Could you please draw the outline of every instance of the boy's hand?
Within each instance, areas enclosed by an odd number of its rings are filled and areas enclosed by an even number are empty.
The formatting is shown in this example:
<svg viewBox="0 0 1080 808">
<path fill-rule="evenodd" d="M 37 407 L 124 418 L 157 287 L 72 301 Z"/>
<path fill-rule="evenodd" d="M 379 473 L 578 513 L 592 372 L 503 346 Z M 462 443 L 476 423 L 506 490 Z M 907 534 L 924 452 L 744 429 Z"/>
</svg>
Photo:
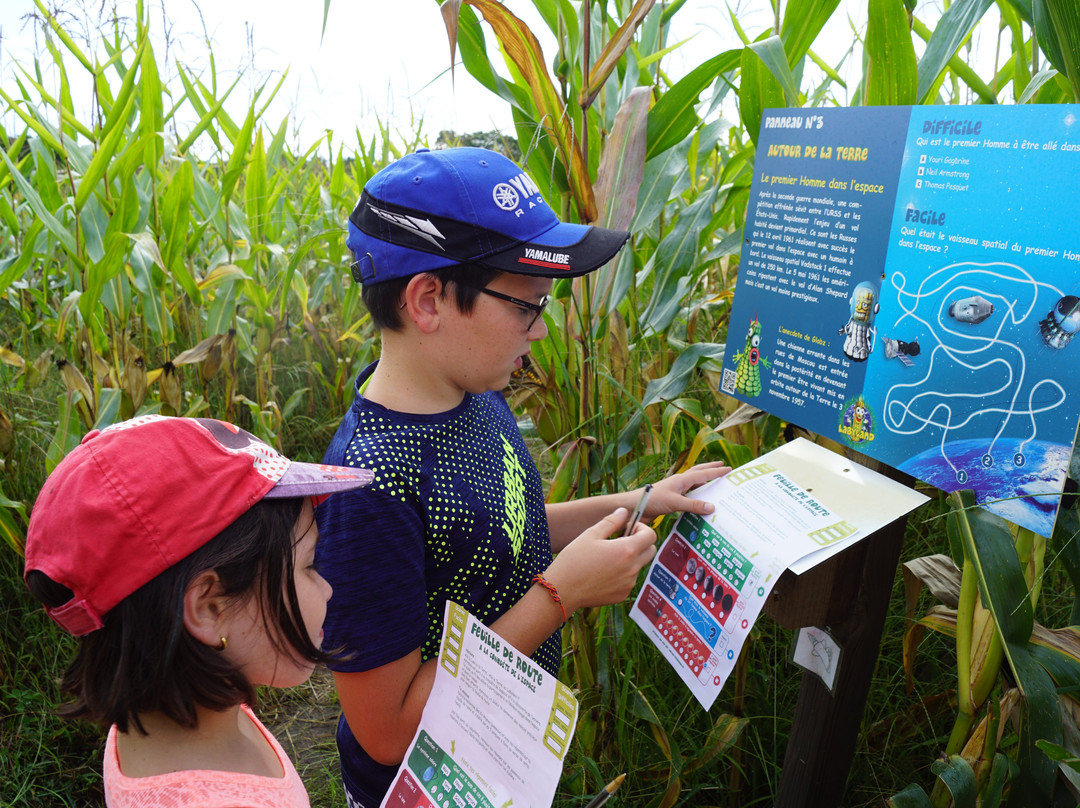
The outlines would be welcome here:
<svg viewBox="0 0 1080 808">
<path fill-rule="evenodd" d="M 549 581 L 556 586 L 568 615 L 579 608 L 613 604 L 625 600 L 636 583 L 638 573 L 655 555 L 656 534 L 652 529 L 640 522 L 633 526 L 624 525 L 629 515 L 626 509 L 620 508 L 581 534 L 567 545 L 544 574 Z M 616 533 L 627 533 L 617 538 L 608 538 Z"/>
<path fill-rule="evenodd" d="M 689 512 L 701 515 L 711 514 L 714 510 L 713 504 L 701 500 L 688 498 L 685 494 L 690 490 L 727 474 L 732 469 L 720 461 L 714 461 L 695 465 L 686 471 L 663 479 L 653 484 L 653 491 L 646 509 L 646 518 L 650 521 L 656 517 L 675 512 Z"/>
</svg>

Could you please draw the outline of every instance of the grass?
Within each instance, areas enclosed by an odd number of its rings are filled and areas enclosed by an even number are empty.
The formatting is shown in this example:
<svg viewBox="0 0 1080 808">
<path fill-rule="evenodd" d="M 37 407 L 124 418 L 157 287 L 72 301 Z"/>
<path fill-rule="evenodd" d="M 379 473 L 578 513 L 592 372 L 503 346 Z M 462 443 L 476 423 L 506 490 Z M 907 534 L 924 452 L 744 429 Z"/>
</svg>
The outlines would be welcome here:
<svg viewBox="0 0 1080 808">
<path fill-rule="evenodd" d="M 673 774 L 699 755 L 716 718 L 726 711 L 750 719 L 737 747 L 680 778 L 679 806 L 765 806 L 773 803 L 802 672 L 787 660 L 793 634 L 762 617 L 747 648 L 746 680 L 739 700 L 732 679 L 709 714 L 701 709 L 669 666 L 629 621 L 608 632 L 616 647 L 609 666 L 611 720 L 603 743 L 589 750 L 575 743 L 557 794 L 556 806 L 579 806 L 617 772 L 630 774 L 618 795 L 621 806 L 655 806 Z M 30 598 L 21 580 L 21 560 L 7 548 L 1 548 L 0 567 L 0 748 L 7 750 L 0 805 L 45 808 L 102 804 L 100 773 L 104 733 L 93 726 L 60 720 L 53 712 L 60 699 L 55 683 L 74 650 L 74 642 L 54 626 Z M 928 768 L 946 737 L 955 713 L 944 694 L 954 682 L 951 642 L 930 634 L 918 658 L 915 692 L 905 694 L 901 644 L 905 627 L 902 576 L 896 575 L 885 632 L 844 805 L 875 807 L 910 781 L 929 782 Z M 330 673 L 321 667 L 306 685 L 289 690 L 262 689 L 259 713 L 294 760 L 315 805 L 343 805 L 334 738 L 338 711 Z M 51 380 L 33 396 L 8 392 L 5 401 L 22 435 L 34 434 L 34 441 L 19 440 L 6 468 L 20 472 L 4 479 L 26 487 L 44 476 L 44 446 L 50 437 L 48 426 L 35 422 L 30 413 L 55 396 Z M 337 423 L 297 412 L 281 435 L 284 451 L 311 460 L 327 442 Z M 944 506 L 939 500 L 910 519 L 904 557 L 947 551 L 943 520 L 928 520 Z M 666 738 L 660 742 L 653 726 L 642 718 L 633 691 L 638 690 L 655 711 Z M 31 499 L 34 491 L 12 490 L 7 495 Z M 286 361 L 281 374 L 303 374 Z M 320 391 L 313 392 L 316 413 L 323 404 Z M 1044 609 L 1068 612 L 1067 608 L 1050 602 Z"/>
<path fill-rule="evenodd" d="M 656 806 L 674 771 L 679 773 L 679 806 L 764 806 L 773 804 L 802 672 L 787 660 L 793 634 L 762 617 L 746 650 L 746 675 L 739 699 L 733 678 L 710 713 L 703 712 L 670 667 L 628 620 L 607 632 L 614 649 L 610 658 L 607 733 L 595 747 L 585 749 L 578 738 L 568 758 L 555 803 L 566 808 L 581 805 L 615 774 L 625 770 L 630 775 L 618 794 L 621 806 Z M 102 804 L 100 774 L 104 732 L 90 725 L 59 720 L 53 712 L 61 700 L 55 683 L 74 650 L 74 642 L 53 625 L 30 598 L 21 579 L 21 560 L 7 546 L 0 550 L 0 749 L 6 750 L 0 805 L 36 808 Z M 902 577 L 897 573 L 876 671 L 844 805 L 875 806 L 911 781 L 930 782 L 928 768 L 944 742 L 955 713 L 946 695 L 955 680 L 951 642 L 931 633 L 917 659 L 914 693 L 905 694 L 901 643 L 905 627 Z M 343 805 L 334 738 L 338 709 L 329 672 L 320 668 L 307 685 L 287 691 L 263 689 L 259 713 L 290 754 L 310 791 L 313 805 Z M 44 477 L 44 452 L 54 429 L 37 414 L 50 411 L 62 391 L 55 371 L 30 393 L 15 388 L 12 369 L 0 367 L 0 405 L 16 424 L 16 447 L 7 458 L 2 484 L 8 496 L 31 502 Z M 328 389 L 315 387 L 278 435 L 286 455 L 315 460 L 336 428 L 336 420 L 318 415 L 337 411 Z M 943 520 L 930 519 L 945 508 L 940 499 L 910 518 L 904 553 L 906 558 L 947 551 Z M 726 712 L 750 719 L 737 746 L 688 774 L 681 771 L 698 757 L 716 718 Z M 285 348 L 274 371 L 277 383 L 290 391 L 306 385 L 310 376 Z M 1040 612 L 1067 617 L 1072 598 L 1053 599 L 1063 585 L 1046 586 Z M 664 738 L 642 716 L 636 690 L 655 712 Z M 550 454 L 543 453 L 537 458 L 546 476 L 553 472 Z M 250 412 L 240 407 L 237 419 L 243 424 Z"/>
<path fill-rule="evenodd" d="M 264 721 L 289 754 L 309 792 L 310 801 L 313 806 L 345 805 L 345 794 L 340 778 L 335 738 L 339 709 L 331 672 L 323 666 L 319 666 L 308 682 L 299 687 L 287 689 L 261 688 L 259 711 Z"/>
<path fill-rule="evenodd" d="M 702 710 L 656 651 L 642 642 L 638 628 L 626 624 L 612 679 L 616 700 L 611 742 L 595 760 L 575 743 L 554 803 L 563 808 L 579 806 L 610 777 L 625 769 L 630 774 L 618 795 L 621 806 L 654 806 L 668 785 L 671 764 L 693 759 L 717 715 L 740 712 L 749 720 L 737 747 L 680 780 L 679 806 L 751 808 L 773 804 L 802 672 L 787 660 L 793 633 L 762 617 L 747 648 L 747 670 L 743 701 L 737 702 L 732 679 L 709 714 Z M 104 732 L 90 725 L 62 720 L 53 714 L 60 699 L 55 682 L 74 649 L 74 641 L 57 629 L 31 599 L 21 581 L 21 560 L 6 548 L 0 554 L 0 748 L 5 750 L 0 807 L 53 808 L 102 804 L 100 774 Z M 915 660 L 913 693 L 906 693 L 901 644 L 905 626 L 902 576 L 896 575 L 882 643 L 843 804 L 849 808 L 881 806 L 886 798 L 911 782 L 932 783 L 929 766 L 944 745 L 955 714 L 953 648 L 949 639 L 929 632 Z M 312 805 L 343 805 L 334 738 L 338 708 L 329 671 L 320 667 L 306 685 L 288 690 L 262 689 L 259 713 L 285 747 L 310 791 Z M 928 504 L 909 521 L 904 558 L 946 551 L 940 500 Z M 1054 571 L 1045 585 L 1042 612 L 1048 624 L 1060 624 L 1067 618 L 1072 591 L 1062 572 Z M 640 718 L 626 695 L 636 686 L 655 709 L 673 752 L 666 758 L 650 724 Z"/>
<path fill-rule="evenodd" d="M 0 805 L 47 808 L 101 804 L 100 767 L 104 733 L 89 725 L 61 720 L 52 713 L 60 698 L 55 682 L 75 644 L 55 628 L 26 592 L 21 580 L 21 560 L 7 550 L 0 554 L 0 602 L 2 610 L 0 654 L 0 748 L 5 749 L 5 776 Z M 920 655 L 915 694 L 905 696 L 900 646 L 904 628 L 902 580 L 897 576 L 877 669 L 844 805 L 875 805 L 913 779 L 927 780 L 925 772 L 951 726 L 953 710 L 922 701 L 948 689 L 952 676 L 950 643 L 930 634 Z M 749 660 L 742 713 L 750 719 L 736 754 L 719 755 L 700 770 L 682 779 L 681 806 L 772 805 L 798 690 L 800 671 L 787 660 L 792 634 L 763 617 L 747 650 Z M 314 806 L 343 804 L 334 739 L 338 708 L 329 672 L 321 667 L 306 685 L 288 690 L 262 689 L 259 712 L 290 754 L 308 787 Z M 648 806 L 667 788 L 668 768 L 651 728 L 624 702 L 617 704 L 613 745 L 592 766 L 579 749 L 571 753 L 555 804 L 568 807 L 584 804 L 582 795 L 595 792 L 596 782 L 626 765 L 631 773 L 618 795 L 623 806 Z M 710 713 L 703 712 L 655 650 L 642 644 L 637 627 L 626 625 L 619 669 L 611 672 L 615 688 L 624 693 L 632 685 L 639 688 L 657 712 L 677 758 L 692 759 L 717 714 L 737 710 L 731 682 Z M 941 550 L 938 531 L 917 514 L 909 526 L 906 556 Z M 731 791 L 733 777 L 740 796 Z"/>
<path fill-rule="evenodd" d="M 53 713 L 60 700 L 56 681 L 67 659 L 74 653 L 74 641 L 55 627 L 33 600 L 22 583 L 20 558 L 6 548 L 0 548 L 0 731 L 0 747 L 3 751 L 3 774 L 0 787 L 0 805 L 24 808 L 71 808 L 103 804 L 100 772 L 104 733 L 91 725 L 63 720 Z"/>
</svg>

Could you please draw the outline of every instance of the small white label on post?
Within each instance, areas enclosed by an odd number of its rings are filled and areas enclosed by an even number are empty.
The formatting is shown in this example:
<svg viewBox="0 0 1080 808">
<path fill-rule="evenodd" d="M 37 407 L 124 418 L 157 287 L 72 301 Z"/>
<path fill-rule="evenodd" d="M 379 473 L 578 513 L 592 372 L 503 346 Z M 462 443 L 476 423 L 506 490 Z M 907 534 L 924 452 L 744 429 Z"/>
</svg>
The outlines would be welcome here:
<svg viewBox="0 0 1080 808">
<path fill-rule="evenodd" d="M 842 649 L 826 630 L 816 627 L 803 627 L 798 633 L 791 657 L 793 662 L 808 671 L 817 675 L 831 692 L 834 693 L 834 687 L 842 653 Z"/>
</svg>

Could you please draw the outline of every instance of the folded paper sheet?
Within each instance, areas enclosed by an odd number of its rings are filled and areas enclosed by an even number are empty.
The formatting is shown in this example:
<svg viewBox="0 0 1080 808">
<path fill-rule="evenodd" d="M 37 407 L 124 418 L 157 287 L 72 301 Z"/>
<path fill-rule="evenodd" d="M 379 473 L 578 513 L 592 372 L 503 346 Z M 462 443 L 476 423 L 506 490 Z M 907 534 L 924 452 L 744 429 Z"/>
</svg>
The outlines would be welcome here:
<svg viewBox="0 0 1080 808">
<path fill-rule="evenodd" d="M 663 543 L 648 572 L 631 614 L 707 710 L 712 704 L 735 665 L 740 650 L 777 579 L 786 568 L 802 572 L 919 506 L 929 498 L 807 440 L 798 439 L 758 458 L 691 494 L 717 506 L 708 518 L 684 513 Z"/>
<path fill-rule="evenodd" d="M 456 603 L 447 602 L 437 673 L 416 735 L 382 806 L 397 808 L 500 808 L 507 805 L 538 808 L 550 806 L 562 771 L 562 764 L 576 725 L 578 703 L 568 688 L 511 646 Z"/>
</svg>

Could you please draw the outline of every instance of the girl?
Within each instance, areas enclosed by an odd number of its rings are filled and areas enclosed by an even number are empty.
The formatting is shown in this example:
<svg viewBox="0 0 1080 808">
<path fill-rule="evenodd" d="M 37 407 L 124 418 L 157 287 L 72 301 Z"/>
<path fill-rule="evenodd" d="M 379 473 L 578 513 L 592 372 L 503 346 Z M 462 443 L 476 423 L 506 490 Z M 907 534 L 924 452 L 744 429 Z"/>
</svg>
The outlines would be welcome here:
<svg viewBox="0 0 1080 808">
<path fill-rule="evenodd" d="M 75 699 L 61 713 L 110 725 L 104 761 L 105 803 L 112 808 L 132 806 L 309 806 L 307 794 L 285 752 L 252 712 L 256 685 L 295 686 L 307 680 L 317 662 L 327 659 L 320 649 L 322 625 L 331 588 L 312 566 L 317 535 L 312 508 L 322 496 L 367 485 L 373 475 L 368 470 L 293 463 L 238 427 L 214 420 L 145 416 L 89 434 L 50 474 L 33 509 L 26 541 L 26 583 L 51 617 L 67 631 L 82 637 L 76 658 L 63 677 L 62 688 Z"/>
</svg>

